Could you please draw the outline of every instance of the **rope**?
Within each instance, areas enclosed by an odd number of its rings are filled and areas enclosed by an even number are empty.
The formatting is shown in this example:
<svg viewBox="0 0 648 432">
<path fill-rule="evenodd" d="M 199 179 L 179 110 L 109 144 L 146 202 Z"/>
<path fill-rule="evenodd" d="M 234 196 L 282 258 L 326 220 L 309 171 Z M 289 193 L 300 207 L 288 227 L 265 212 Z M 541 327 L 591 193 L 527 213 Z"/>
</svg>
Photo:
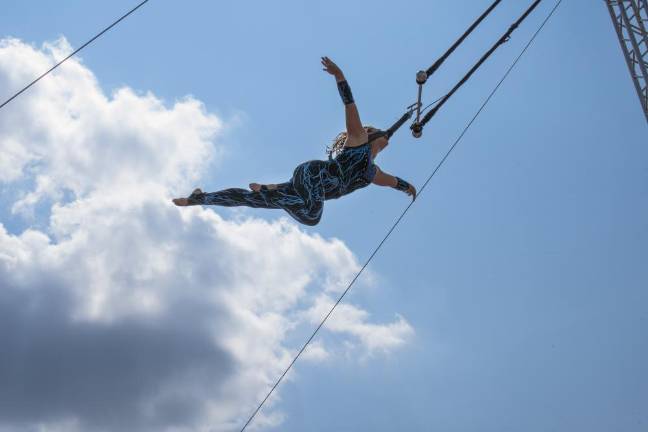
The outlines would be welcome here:
<svg viewBox="0 0 648 432">
<path fill-rule="evenodd" d="M 37 78 L 1 104 L 0 109 L 2 108 L 39 81 L 51 72 L 57 68 L 63 63 L 86 47 L 123 20 L 150 0 L 144 0 L 109 26 L 96 35 L 73 52 Z"/>
<path fill-rule="evenodd" d="M 501 0 L 495 0 L 489 7 L 464 33 L 433 65 L 425 71 L 427 79 L 443 64 L 443 63 L 466 38 L 492 11 L 496 7 L 497 7 Z"/>
<path fill-rule="evenodd" d="M 452 89 L 448 94 L 444 96 L 440 102 L 429 112 L 422 119 L 419 124 L 422 128 L 450 98 L 456 91 L 468 81 L 475 71 L 479 69 L 482 65 L 498 48 L 509 40 L 513 32 L 539 4 L 541 0 L 535 0 L 532 4 L 516 22 L 512 24 L 505 34 L 492 46 L 470 70 Z"/>
<path fill-rule="evenodd" d="M 372 253 L 330 310 L 323 319 L 273 386 L 249 418 L 240 431 L 244 432 L 247 427 L 272 394 L 295 363 L 346 295 L 356 281 L 407 213 L 414 203 L 413 200 L 404 210 Z M 463 130 L 459 136 L 427 179 L 422 186 L 419 192 L 419 196 L 440 168 L 474 122 L 506 79 L 541 31 L 552 16 L 563 0 L 558 0 L 556 4 L 518 56 L 505 73 L 503 77 L 491 92 L 479 109 Z"/>
</svg>

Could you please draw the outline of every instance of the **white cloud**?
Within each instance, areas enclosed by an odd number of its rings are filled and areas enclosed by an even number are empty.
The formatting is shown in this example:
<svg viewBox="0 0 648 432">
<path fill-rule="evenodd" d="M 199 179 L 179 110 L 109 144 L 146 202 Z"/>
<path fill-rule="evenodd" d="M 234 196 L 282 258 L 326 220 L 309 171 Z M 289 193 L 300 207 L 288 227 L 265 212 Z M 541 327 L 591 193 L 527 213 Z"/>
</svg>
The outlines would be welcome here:
<svg viewBox="0 0 648 432">
<path fill-rule="evenodd" d="M 354 255 L 341 241 L 308 234 L 284 217 L 272 222 L 255 219 L 225 220 L 212 209 L 174 207 L 170 203 L 170 190 L 187 190 L 219 158 L 224 122 L 206 110 L 198 100 L 188 98 L 168 106 L 151 94 L 139 94 L 125 87 L 105 96 L 91 71 L 74 58 L 5 108 L 0 116 L 0 185 L 28 184 L 31 188 L 11 205 L 15 212 L 32 216 L 46 227 L 12 234 L 0 223 L 0 404 L 0 431 L 117 430 L 154 431 L 236 430 L 296 353 L 286 342 L 292 331 L 310 328 L 359 267 Z M 366 353 L 386 352 L 402 345 L 413 330 L 401 316 L 386 324 L 370 323 L 368 313 L 352 305 L 341 305 L 328 328 Z M 0 40 L 0 88 L 16 88 L 48 67 L 70 49 L 64 38 L 39 49 L 15 39 Z M 255 423 L 257 427 L 281 423 L 283 416 L 274 397 Z M 331 361 L 331 353 L 317 340 L 303 356 L 306 361 Z M 49 209 L 44 213 L 36 209 L 39 204 Z"/>
<path fill-rule="evenodd" d="M 13 207 L 17 211 L 28 208 L 43 198 L 58 198 L 57 194 L 67 189 L 79 197 L 100 189 L 105 193 L 130 191 L 124 198 L 134 198 L 139 189 L 154 186 L 170 188 L 183 188 L 196 181 L 199 175 L 218 154 L 218 147 L 211 144 L 223 129 L 223 122 L 214 115 L 207 113 L 202 103 L 192 98 L 186 98 L 168 107 L 151 93 L 139 95 L 129 88 L 120 88 L 108 97 L 102 92 L 95 76 L 78 60 L 71 59 L 4 108 L 0 121 L 2 136 L 0 143 L 0 181 L 13 181 L 27 175 L 37 180 L 39 186 Z M 0 40 L 0 81 L 0 88 L 15 89 L 44 71 L 69 49 L 64 39 L 45 46 L 45 50 L 39 50 L 14 39 Z"/>
<path fill-rule="evenodd" d="M 387 353 L 405 344 L 414 335 L 414 330 L 402 316 L 396 315 L 394 322 L 384 325 L 376 324 L 369 322 L 370 313 L 348 303 L 340 303 L 327 321 L 327 329 L 332 332 L 350 334 L 356 337 L 362 351 L 361 358 L 365 355 L 373 355 L 377 353 Z M 325 293 L 316 298 L 311 308 L 304 312 L 304 316 L 313 324 L 319 324 L 322 318 L 330 311 L 336 300 Z M 358 346 L 348 342 L 348 348 L 356 350 Z"/>
</svg>

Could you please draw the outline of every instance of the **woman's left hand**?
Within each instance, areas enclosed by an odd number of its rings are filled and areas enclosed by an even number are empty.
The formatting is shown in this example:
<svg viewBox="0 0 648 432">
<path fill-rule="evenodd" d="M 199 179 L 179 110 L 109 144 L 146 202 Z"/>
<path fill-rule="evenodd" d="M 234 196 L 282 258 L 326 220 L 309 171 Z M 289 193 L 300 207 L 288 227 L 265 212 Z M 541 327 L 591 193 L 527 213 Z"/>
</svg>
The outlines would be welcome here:
<svg viewBox="0 0 648 432">
<path fill-rule="evenodd" d="M 415 200 L 417 195 L 417 193 L 416 188 L 412 185 L 410 184 L 408 189 L 406 192 L 408 196 L 412 196 L 412 199 Z"/>
</svg>

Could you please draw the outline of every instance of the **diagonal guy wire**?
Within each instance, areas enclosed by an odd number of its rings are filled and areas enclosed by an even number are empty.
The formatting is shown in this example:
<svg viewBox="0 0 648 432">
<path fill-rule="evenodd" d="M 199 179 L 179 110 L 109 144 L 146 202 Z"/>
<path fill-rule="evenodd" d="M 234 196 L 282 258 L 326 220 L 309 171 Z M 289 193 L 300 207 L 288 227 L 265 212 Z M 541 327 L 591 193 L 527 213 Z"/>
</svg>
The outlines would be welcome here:
<svg viewBox="0 0 648 432">
<path fill-rule="evenodd" d="M 249 418 L 240 431 L 244 432 L 257 414 L 310 343 L 343 299 L 355 282 L 399 224 L 405 215 L 415 202 L 413 200 L 405 209 L 384 237 L 341 295 L 299 351 Z M 561 3 L 563 0 L 559 0 L 518 56 L 506 72 L 503 77 L 489 95 L 474 116 L 469 122 L 454 143 L 449 149 L 422 186 L 419 192 L 419 196 L 440 168 L 474 122 L 512 71 L 527 50 Z"/>
<path fill-rule="evenodd" d="M 12 96 L 1 104 L 0 105 L 0 109 L 1 109 L 40 80 L 58 67 L 63 63 L 83 49 L 119 23 L 150 0 L 144 0 L 109 26 L 96 35 L 47 71 L 35 79 L 30 83 Z"/>
</svg>

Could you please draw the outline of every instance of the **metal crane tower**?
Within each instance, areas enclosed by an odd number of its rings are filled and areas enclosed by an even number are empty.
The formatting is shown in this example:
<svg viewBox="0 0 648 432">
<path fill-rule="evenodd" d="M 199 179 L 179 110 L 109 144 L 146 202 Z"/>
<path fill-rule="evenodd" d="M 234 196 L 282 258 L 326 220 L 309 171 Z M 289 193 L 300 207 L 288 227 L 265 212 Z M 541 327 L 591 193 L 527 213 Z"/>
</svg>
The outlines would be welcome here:
<svg viewBox="0 0 648 432">
<path fill-rule="evenodd" d="M 648 0 L 605 0 L 613 23 L 637 93 L 647 121 L 648 119 Z"/>
</svg>

